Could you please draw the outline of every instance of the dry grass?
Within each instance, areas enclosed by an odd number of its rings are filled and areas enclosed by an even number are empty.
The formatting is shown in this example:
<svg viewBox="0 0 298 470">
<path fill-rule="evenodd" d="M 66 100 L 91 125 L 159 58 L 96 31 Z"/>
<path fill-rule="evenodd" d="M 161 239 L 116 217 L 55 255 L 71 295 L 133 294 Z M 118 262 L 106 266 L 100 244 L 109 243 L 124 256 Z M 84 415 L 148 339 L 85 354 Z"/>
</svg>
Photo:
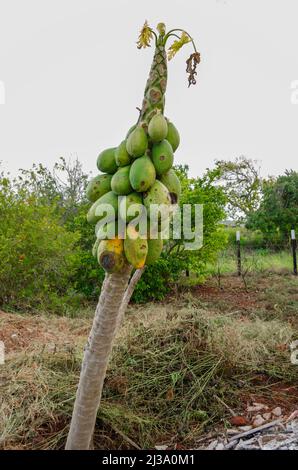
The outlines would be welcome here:
<svg viewBox="0 0 298 470">
<path fill-rule="evenodd" d="M 297 330 L 289 309 L 285 315 L 271 315 L 276 311 L 273 278 L 268 286 L 266 278 L 259 279 L 257 291 L 253 290 L 250 298 L 240 285 L 232 286 L 233 279 L 229 278 L 224 289 L 216 289 L 212 282 L 201 291 L 187 292 L 162 304 L 130 307 L 116 343 L 106 381 L 102 405 L 99 413 L 95 437 L 95 446 L 103 448 L 130 448 L 126 435 L 142 448 L 149 448 L 160 442 L 176 442 L 185 447 L 193 445 L 200 435 L 213 426 L 225 423 L 228 413 L 219 400 L 222 400 L 239 413 L 242 409 L 244 397 L 257 394 L 270 398 L 279 383 L 297 384 L 298 368 L 290 364 L 289 342 L 297 337 Z M 7 344 L 8 353 L 5 365 L 0 367 L 0 449 L 58 449 L 63 447 L 69 423 L 80 368 L 82 348 L 91 323 L 91 318 L 78 319 L 35 317 L 1 314 L 0 319 L 1 337 Z M 277 275 L 274 279 L 276 293 L 282 282 L 291 290 L 295 286 Z M 246 300 L 237 304 L 237 293 Z M 231 291 L 233 287 L 236 296 L 233 303 Z"/>
</svg>

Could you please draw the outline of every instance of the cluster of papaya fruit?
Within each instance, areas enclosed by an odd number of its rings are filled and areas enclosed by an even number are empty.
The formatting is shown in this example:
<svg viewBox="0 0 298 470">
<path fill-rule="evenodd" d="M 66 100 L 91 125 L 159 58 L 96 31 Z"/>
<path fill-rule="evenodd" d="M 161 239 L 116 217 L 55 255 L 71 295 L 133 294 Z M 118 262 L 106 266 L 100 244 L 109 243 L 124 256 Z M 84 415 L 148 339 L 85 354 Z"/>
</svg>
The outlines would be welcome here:
<svg viewBox="0 0 298 470">
<path fill-rule="evenodd" d="M 135 268 L 141 268 L 156 261 L 162 252 L 163 244 L 161 233 L 160 220 L 157 229 L 157 236 L 151 238 L 152 231 L 148 230 L 146 237 L 140 235 L 135 226 L 130 223 L 134 217 L 128 209 L 132 206 L 142 208 L 146 207 L 146 215 L 150 218 L 150 207 L 154 204 L 169 206 L 178 204 L 181 191 L 180 182 L 175 172 L 172 168 L 174 153 L 179 145 L 180 139 L 179 134 L 175 126 L 157 110 L 147 125 L 143 123 L 139 123 L 130 128 L 125 138 L 117 148 L 108 148 L 100 153 L 97 160 L 97 168 L 102 173 L 92 179 L 87 186 L 87 198 L 93 203 L 88 212 L 87 219 L 89 223 L 95 224 L 96 241 L 92 251 L 101 266 L 109 273 L 120 271 L 127 261 Z M 117 220 L 108 221 L 105 214 L 105 222 L 103 226 L 103 213 L 102 206 L 108 204 L 114 209 L 114 213 Z M 117 233 L 121 224 L 120 220 L 125 222 L 125 234 Z"/>
</svg>

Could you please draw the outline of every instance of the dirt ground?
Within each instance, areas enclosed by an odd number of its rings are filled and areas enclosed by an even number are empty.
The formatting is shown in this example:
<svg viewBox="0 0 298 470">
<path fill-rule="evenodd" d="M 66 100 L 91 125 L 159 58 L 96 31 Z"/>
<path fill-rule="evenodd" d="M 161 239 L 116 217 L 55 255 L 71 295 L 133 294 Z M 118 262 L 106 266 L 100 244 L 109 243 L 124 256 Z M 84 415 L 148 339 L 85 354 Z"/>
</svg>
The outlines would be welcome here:
<svg viewBox="0 0 298 470">
<path fill-rule="evenodd" d="M 123 338 L 129 345 L 129 361 L 134 361 L 134 354 L 139 355 L 135 341 L 130 339 L 131 331 L 135 328 L 142 328 L 153 335 L 158 335 L 158 325 L 173 321 L 173 328 L 177 328 L 178 322 L 173 318 L 178 316 L 181 309 L 206 312 L 213 318 L 222 317 L 237 319 L 238 324 L 250 322 L 259 317 L 264 323 L 277 320 L 293 329 L 298 339 L 298 291 L 297 280 L 293 276 L 274 273 L 269 273 L 265 275 L 249 278 L 245 286 L 237 276 L 224 276 L 219 287 L 216 279 L 211 279 L 204 284 L 188 288 L 180 288 L 163 302 L 144 305 L 130 305 L 117 341 L 121 344 Z M 228 403 L 218 393 L 217 404 L 219 417 L 202 426 L 199 438 L 195 432 L 193 440 L 184 437 L 170 438 L 168 432 L 158 433 L 156 440 L 156 447 L 173 448 L 207 447 L 220 449 L 229 444 L 229 438 L 279 419 L 285 427 L 288 420 L 295 422 L 298 405 L 298 390 L 297 383 L 291 383 L 290 376 L 274 372 L 272 376 L 265 370 L 254 371 L 248 376 L 249 386 L 238 387 L 236 399 Z M 5 343 L 6 362 L 13 367 L 26 356 L 57 357 L 63 353 L 67 354 L 67 362 L 74 351 L 82 350 L 91 325 L 94 306 L 90 306 L 90 311 L 84 313 L 83 318 L 50 317 L 43 314 L 34 316 L 0 311 L 0 340 Z M 117 354 L 106 380 L 107 398 L 107 409 L 111 412 L 111 406 L 129 406 L 129 393 L 130 372 L 121 367 L 121 357 L 117 360 Z M 50 415 L 53 419 L 41 424 L 36 433 L 35 445 L 44 448 L 60 448 L 59 440 L 67 433 L 68 418 L 59 411 L 55 417 L 54 405 Z M 98 429 L 100 437 L 99 446 L 103 445 L 107 448 L 115 440 L 119 449 L 132 447 L 125 439 L 126 434 L 118 429 L 119 417 L 116 425 L 110 430 L 105 429 L 104 445 L 102 442 L 102 432 Z M 17 437 L 4 438 L 4 448 L 28 448 L 25 436 L 19 444 Z M 275 345 L 278 354 L 287 357 L 289 346 L 284 340 Z M 171 404 L 176 398 L 173 394 L 177 393 L 174 386 L 166 391 L 165 403 Z M 22 397 L 23 378 L 17 373 L 18 386 L 17 391 Z M 138 442 L 137 431 L 126 430 L 133 442 Z M 77 383 L 78 365 L 74 376 L 71 370 L 73 392 Z M 44 442 L 44 437 L 53 439 L 58 433 L 63 433 L 57 441 Z M 0 368 L 0 387 L 11 373 L 3 375 Z M 198 422 L 190 425 L 191 432 L 198 429 Z M 5 407 L 5 400 L 2 395 L 0 406 Z M 166 343 L 162 341 L 159 347 L 164 348 Z M 19 433 L 27 433 L 23 428 Z M 47 385 L 51 392 L 51 384 Z M 108 420 L 112 419 L 110 414 Z"/>
</svg>

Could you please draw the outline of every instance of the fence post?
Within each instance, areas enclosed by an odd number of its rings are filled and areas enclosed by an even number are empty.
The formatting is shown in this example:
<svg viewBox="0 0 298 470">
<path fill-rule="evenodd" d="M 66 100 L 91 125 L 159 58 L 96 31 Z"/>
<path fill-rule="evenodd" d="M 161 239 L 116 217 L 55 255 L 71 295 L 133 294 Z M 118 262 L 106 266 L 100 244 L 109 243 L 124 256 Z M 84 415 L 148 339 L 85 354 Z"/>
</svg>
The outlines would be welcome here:
<svg viewBox="0 0 298 470">
<path fill-rule="evenodd" d="M 293 228 L 291 231 L 291 243 L 292 247 L 293 261 L 293 269 L 294 275 L 297 275 L 297 264 L 296 249 L 297 243 L 295 234 L 295 230 Z"/>
<path fill-rule="evenodd" d="M 238 230 L 236 231 L 236 235 L 237 253 L 237 268 L 238 276 L 241 276 L 241 256 L 240 239 L 240 231 Z"/>
</svg>

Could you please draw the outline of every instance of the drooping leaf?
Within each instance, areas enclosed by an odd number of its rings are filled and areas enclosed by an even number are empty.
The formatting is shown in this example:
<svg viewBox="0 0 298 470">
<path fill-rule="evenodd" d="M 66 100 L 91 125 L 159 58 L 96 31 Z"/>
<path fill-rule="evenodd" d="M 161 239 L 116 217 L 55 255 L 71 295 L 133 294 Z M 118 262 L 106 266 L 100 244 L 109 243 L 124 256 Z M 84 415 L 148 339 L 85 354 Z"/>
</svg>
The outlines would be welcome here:
<svg viewBox="0 0 298 470">
<path fill-rule="evenodd" d="M 190 42 L 190 39 L 186 32 L 183 31 L 181 35 L 180 39 L 176 39 L 169 48 L 168 51 L 168 60 L 171 60 L 182 47 L 186 44 Z"/>
</svg>

